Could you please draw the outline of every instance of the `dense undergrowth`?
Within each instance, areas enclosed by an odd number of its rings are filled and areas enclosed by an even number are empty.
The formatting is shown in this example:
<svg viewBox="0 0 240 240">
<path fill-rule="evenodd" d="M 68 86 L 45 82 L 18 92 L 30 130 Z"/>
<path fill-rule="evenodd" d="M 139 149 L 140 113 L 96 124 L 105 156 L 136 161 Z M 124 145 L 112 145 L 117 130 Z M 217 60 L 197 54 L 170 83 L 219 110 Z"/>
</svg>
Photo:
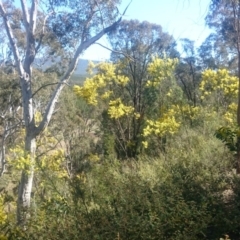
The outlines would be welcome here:
<svg viewBox="0 0 240 240">
<path fill-rule="evenodd" d="M 182 127 L 179 133 L 175 136 L 170 138 L 165 147 L 165 152 L 159 153 L 157 157 L 142 156 L 137 160 L 131 159 L 124 161 L 120 161 L 113 159 L 103 159 L 97 162 L 89 162 L 88 167 L 76 174 L 72 179 L 62 180 L 57 189 L 53 187 L 51 191 L 57 191 L 52 198 L 44 199 L 36 198 L 32 210 L 31 219 L 26 227 L 26 231 L 14 225 L 13 213 L 9 212 L 7 218 L 1 226 L 1 239 L 119 239 L 171 239 L 175 240 L 186 239 L 219 239 L 227 233 L 231 239 L 239 239 L 240 235 L 239 219 L 240 215 L 240 178 L 235 174 L 233 157 L 220 141 L 214 137 L 214 125 L 199 124 L 199 127 L 189 128 Z M 69 189 L 61 193 L 61 189 Z"/>
</svg>

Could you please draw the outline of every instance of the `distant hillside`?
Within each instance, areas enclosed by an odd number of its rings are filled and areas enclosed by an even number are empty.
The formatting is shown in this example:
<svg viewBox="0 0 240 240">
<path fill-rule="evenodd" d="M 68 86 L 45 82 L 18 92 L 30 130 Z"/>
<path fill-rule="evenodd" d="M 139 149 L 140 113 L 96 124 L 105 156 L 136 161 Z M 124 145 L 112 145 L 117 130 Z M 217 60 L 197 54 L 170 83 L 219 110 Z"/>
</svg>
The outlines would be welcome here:
<svg viewBox="0 0 240 240">
<path fill-rule="evenodd" d="M 88 78 L 88 76 L 86 73 L 85 75 L 79 74 L 73 74 L 70 79 L 70 84 L 78 84 L 76 85 L 82 84 L 85 80 L 87 76 Z"/>
<path fill-rule="evenodd" d="M 78 65 L 74 73 L 71 77 L 71 83 L 75 84 L 79 84 L 83 83 L 83 82 L 88 75 L 87 70 L 88 65 L 89 61 L 90 60 L 84 59 L 80 59 L 78 63 Z M 98 61 L 97 61 L 93 61 L 91 62 L 98 63 Z"/>
<path fill-rule="evenodd" d="M 95 61 L 84 59 L 80 59 L 78 63 L 78 65 L 75 71 L 75 74 L 80 75 L 78 74 L 82 75 L 86 75 L 87 74 L 87 70 L 86 72 L 88 65 L 89 61 L 93 62 L 95 64 L 99 63 L 99 61 Z"/>
<path fill-rule="evenodd" d="M 84 59 L 80 59 L 78 63 L 77 67 L 73 75 L 71 76 L 70 81 L 73 84 L 79 84 L 83 83 L 88 74 L 87 73 L 87 69 L 89 61 L 89 60 Z"/>
<path fill-rule="evenodd" d="M 79 84 L 83 83 L 83 82 L 88 75 L 87 70 L 88 65 L 89 61 L 90 60 L 84 59 L 80 59 L 78 63 L 78 65 L 74 73 L 71 77 L 71 82 L 75 84 Z M 96 64 L 97 63 L 99 62 L 97 61 L 91 61 Z"/>
<path fill-rule="evenodd" d="M 75 71 L 75 74 L 78 75 L 86 75 L 87 73 L 86 71 L 88 66 L 89 60 L 85 59 L 80 59 L 78 63 L 78 65 Z"/>
<path fill-rule="evenodd" d="M 84 59 L 80 59 L 78 63 L 77 67 L 74 73 L 71 78 L 71 82 L 77 84 L 82 83 L 88 75 L 87 70 L 88 65 L 89 61 L 90 60 Z M 56 58 L 54 62 L 50 60 L 46 61 L 42 66 L 41 64 L 41 69 L 45 70 L 49 68 L 55 64 L 56 64 Z M 98 63 L 98 61 L 97 61 L 93 61 L 91 62 Z M 37 60 L 36 61 L 37 63 Z"/>
</svg>

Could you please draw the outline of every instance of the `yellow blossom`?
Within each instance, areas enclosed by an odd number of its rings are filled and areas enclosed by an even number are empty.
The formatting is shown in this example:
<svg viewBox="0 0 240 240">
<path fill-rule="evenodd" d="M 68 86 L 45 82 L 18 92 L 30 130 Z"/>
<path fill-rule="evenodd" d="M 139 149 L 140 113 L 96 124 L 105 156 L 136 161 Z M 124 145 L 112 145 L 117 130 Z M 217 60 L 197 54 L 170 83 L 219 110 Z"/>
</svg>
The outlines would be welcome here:
<svg viewBox="0 0 240 240">
<path fill-rule="evenodd" d="M 148 148 L 148 142 L 146 141 L 142 141 L 142 144 L 144 148 Z"/>
<path fill-rule="evenodd" d="M 7 215 L 5 211 L 4 210 L 4 199 L 0 194 L 0 226 L 4 224 L 5 224 L 5 223 L 7 219 Z"/>
<path fill-rule="evenodd" d="M 233 98 L 237 96 L 238 88 L 238 81 L 237 77 L 230 75 L 228 71 L 225 69 L 220 69 L 216 71 L 215 71 L 208 69 L 202 73 L 202 79 L 201 83 L 199 87 L 200 91 L 206 96 L 210 95 L 215 91 L 220 91 L 226 97 L 233 97 Z"/>
<path fill-rule="evenodd" d="M 98 155 L 94 154 L 89 154 L 88 158 L 89 160 L 89 161 L 93 162 L 97 162 L 101 159 L 100 158 Z"/>
<path fill-rule="evenodd" d="M 134 115 L 135 119 L 139 119 L 140 117 L 140 113 L 134 113 Z"/>
<path fill-rule="evenodd" d="M 155 57 L 151 63 L 148 66 L 147 70 L 152 79 L 151 81 L 149 80 L 147 81 L 146 86 L 150 87 L 151 86 L 157 86 L 163 79 L 171 77 L 174 69 L 175 69 L 176 65 L 178 62 L 178 60 L 176 59 L 163 59 Z"/>
<path fill-rule="evenodd" d="M 175 116 L 175 112 L 173 109 L 169 109 L 161 118 L 156 121 L 151 120 L 147 120 L 147 125 L 143 130 L 143 136 L 146 137 L 152 134 L 160 136 L 162 136 L 168 133 L 173 134 L 177 131 L 180 126 L 180 123 L 176 121 Z"/>
<path fill-rule="evenodd" d="M 105 93 L 101 95 L 101 98 L 103 99 L 107 99 L 114 93 L 111 91 L 106 91 Z"/>
<path fill-rule="evenodd" d="M 111 118 L 115 118 L 116 119 L 122 117 L 122 116 L 131 114 L 134 110 L 135 109 L 131 106 L 127 106 L 123 104 L 120 98 L 115 99 L 117 100 L 113 100 L 109 102 L 109 106 L 108 113 L 109 114 Z"/>
</svg>

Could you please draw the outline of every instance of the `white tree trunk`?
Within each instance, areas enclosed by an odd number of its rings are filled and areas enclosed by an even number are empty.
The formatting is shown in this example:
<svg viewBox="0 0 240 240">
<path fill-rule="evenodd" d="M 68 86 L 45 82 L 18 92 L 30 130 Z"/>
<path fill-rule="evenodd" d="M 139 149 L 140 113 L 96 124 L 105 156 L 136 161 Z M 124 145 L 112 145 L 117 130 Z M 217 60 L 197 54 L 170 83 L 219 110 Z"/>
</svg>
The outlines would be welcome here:
<svg viewBox="0 0 240 240">
<path fill-rule="evenodd" d="M 29 211 L 31 204 L 31 195 L 33 182 L 34 172 L 35 159 L 36 143 L 36 139 L 35 137 L 30 135 L 31 136 L 26 136 L 25 143 L 25 148 L 26 154 L 30 153 L 30 161 L 31 159 L 30 165 L 25 167 L 27 168 L 22 171 L 22 173 L 18 192 L 17 213 L 17 220 L 18 224 L 23 225 L 25 225 L 27 219 L 29 215 Z"/>
</svg>

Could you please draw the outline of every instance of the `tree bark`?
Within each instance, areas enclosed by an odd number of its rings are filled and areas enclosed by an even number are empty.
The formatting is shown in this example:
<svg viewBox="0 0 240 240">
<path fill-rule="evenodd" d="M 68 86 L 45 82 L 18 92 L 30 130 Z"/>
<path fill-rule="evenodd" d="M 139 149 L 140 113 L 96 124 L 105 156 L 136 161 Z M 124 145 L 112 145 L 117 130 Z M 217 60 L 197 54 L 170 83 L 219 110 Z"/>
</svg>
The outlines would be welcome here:
<svg viewBox="0 0 240 240">
<path fill-rule="evenodd" d="M 239 83 L 238 90 L 238 98 L 237 115 L 237 124 L 240 129 L 240 52 L 238 49 L 238 85 Z M 237 145 L 236 164 L 237 164 L 236 169 L 237 174 L 240 174 L 240 136 L 237 136 Z"/>
<path fill-rule="evenodd" d="M 19 185 L 18 195 L 17 210 L 17 223 L 24 226 L 29 216 L 29 212 L 31 204 L 31 195 L 33 182 L 34 174 L 35 157 L 36 145 L 36 137 L 31 134 L 27 134 L 25 140 L 25 148 L 26 154 L 30 154 L 30 165 L 25 167 L 26 168 L 22 171 L 21 178 Z"/>
</svg>

